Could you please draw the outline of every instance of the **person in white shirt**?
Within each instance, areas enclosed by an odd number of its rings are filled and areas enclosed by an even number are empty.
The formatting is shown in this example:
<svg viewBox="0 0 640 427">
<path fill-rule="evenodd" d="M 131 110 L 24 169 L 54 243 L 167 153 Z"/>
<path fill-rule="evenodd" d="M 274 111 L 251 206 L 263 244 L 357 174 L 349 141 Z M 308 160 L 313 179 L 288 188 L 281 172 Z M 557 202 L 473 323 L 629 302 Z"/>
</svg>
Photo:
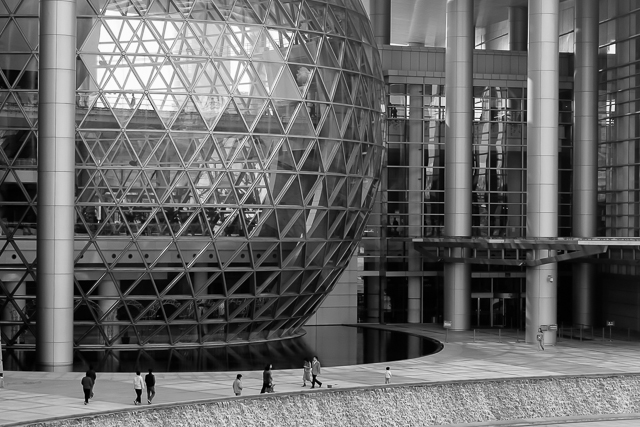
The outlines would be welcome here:
<svg viewBox="0 0 640 427">
<path fill-rule="evenodd" d="M 385 384 L 390 384 L 390 379 L 391 381 L 392 374 L 390 370 L 390 367 L 386 367 L 385 374 Z"/>
<path fill-rule="evenodd" d="M 233 383 L 233 390 L 236 396 L 240 396 L 243 388 L 242 383 L 242 379 L 241 381 L 242 376 L 241 374 L 237 374 L 236 380 Z"/>
<path fill-rule="evenodd" d="M 134 389 L 136 393 L 136 398 L 134 401 L 134 405 L 136 405 L 141 404 L 141 400 L 142 392 L 144 389 L 144 381 L 140 373 L 140 371 L 136 371 L 136 375 L 133 380 L 134 388 Z"/>
</svg>

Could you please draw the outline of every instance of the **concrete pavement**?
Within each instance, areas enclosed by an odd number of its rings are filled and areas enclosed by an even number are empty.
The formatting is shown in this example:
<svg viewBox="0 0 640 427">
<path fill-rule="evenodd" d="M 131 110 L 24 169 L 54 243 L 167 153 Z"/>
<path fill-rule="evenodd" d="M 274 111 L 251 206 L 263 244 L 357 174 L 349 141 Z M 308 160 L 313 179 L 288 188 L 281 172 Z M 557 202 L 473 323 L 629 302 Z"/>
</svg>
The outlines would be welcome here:
<svg viewBox="0 0 640 427">
<path fill-rule="evenodd" d="M 435 355 L 400 361 L 361 365 L 323 368 L 321 389 L 302 388 L 302 369 L 290 370 L 274 370 L 273 375 L 277 393 L 322 392 L 329 384 L 333 388 L 361 387 L 384 384 L 384 369 L 389 365 L 393 373 L 392 385 L 485 379 L 640 373 L 640 342 L 593 340 L 589 341 L 563 340 L 544 351 L 537 351 L 535 346 L 518 342 L 514 336 L 481 335 L 474 338 L 472 332 L 449 333 L 443 350 Z M 80 381 L 84 373 L 5 372 L 5 388 L 0 390 L 0 426 L 18 425 L 62 417 L 72 417 L 140 408 L 133 405 L 134 393 L 132 383 L 133 373 L 98 373 L 94 399 L 85 407 Z M 171 373 L 156 372 L 157 383 L 155 405 L 182 403 L 220 399 L 234 399 L 231 385 L 237 373 L 242 373 L 244 386 L 243 396 L 254 396 L 259 394 L 262 382 L 262 371 Z M 640 414 L 626 414 L 618 416 L 576 418 L 523 420 L 499 425 L 548 425 L 621 426 L 640 426 Z M 445 341 L 444 331 L 435 325 L 386 325 L 382 328 L 405 331 Z M 142 399 L 146 407 L 146 393 Z"/>
</svg>

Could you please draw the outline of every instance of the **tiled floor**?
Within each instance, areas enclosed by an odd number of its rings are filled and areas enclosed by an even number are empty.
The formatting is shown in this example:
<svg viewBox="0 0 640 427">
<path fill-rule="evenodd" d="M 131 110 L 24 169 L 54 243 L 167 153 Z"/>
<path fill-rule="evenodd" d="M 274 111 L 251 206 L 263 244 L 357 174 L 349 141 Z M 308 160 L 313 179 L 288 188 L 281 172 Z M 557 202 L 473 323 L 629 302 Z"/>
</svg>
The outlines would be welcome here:
<svg viewBox="0 0 640 427">
<path fill-rule="evenodd" d="M 448 342 L 440 353 L 422 358 L 365 365 L 323 368 L 323 387 L 344 388 L 384 384 L 384 367 L 391 366 L 394 384 L 509 378 L 620 373 L 640 373 L 640 343 L 619 341 L 575 341 L 564 340 L 542 352 L 529 345 L 502 337 L 502 343 L 484 336 L 482 341 L 474 342 L 472 333 L 457 333 L 448 335 Z M 84 406 L 80 381 L 83 373 L 5 372 L 5 388 L 0 390 L 0 425 L 27 423 L 54 417 L 65 417 L 112 411 L 133 409 L 134 394 L 131 373 L 99 373 L 94 398 L 89 405 Z M 262 374 L 259 370 L 249 372 L 157 373 L 157 394 L 154 404 L 165 404 L 234 397 L 230 386 L 237 373 L 243 373 L 244 395 L 258 395 L 261 387 Z M 518 421 L 517 425 L 564 425 L 592 427 L 603 426 L 640 426 L 640 414 L 609 418 Z M 308 388 L 301 388 L 301 370 L 276 370 L 273 374 L 277 392 L 307 392 Z M 414 332 L 445 340 L 442 331 L 428 325 L 412 326 Z M 390 326 L 386 327 L 406 331 L 407 326 Z"/>
</svg>

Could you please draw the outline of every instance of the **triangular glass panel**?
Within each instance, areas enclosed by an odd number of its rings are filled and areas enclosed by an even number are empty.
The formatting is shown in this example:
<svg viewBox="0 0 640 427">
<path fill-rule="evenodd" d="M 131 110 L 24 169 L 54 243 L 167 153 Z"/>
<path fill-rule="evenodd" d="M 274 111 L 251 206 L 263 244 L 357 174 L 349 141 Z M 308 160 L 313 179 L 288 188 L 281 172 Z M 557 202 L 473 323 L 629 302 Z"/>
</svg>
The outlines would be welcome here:
<svg viewBox="0 0 640 427">
<path fill-rule="evenodd" d="M 344 182 L 344 178 L 339 176 L 328 175 L 325 177 L 326 189 L 327 193 L 332 201 L 336 193 L 340 191 L 342 186 Z"/>
<path fill-rule="evenodd" d="M 351 94 L 348 89 L 344 76 L 340 76 L 337 87 L 333 97 L 333 102 L 337 103 L 348 104 L 353 104 Z"/>
<path fill-rule="evenodd" d="M 224 107 L 226 107 L 226 103 L 229 98 L 227 97 L 216 95 L 208 96 L 210 95 L 201 95 L 193 94 L 191 98 L 194 105 L 199 112 L 206 124 L 206 128 L 210 128 L 221 115 Z"/>
<path fill-rule="evenodd" d="M 226 58 L 237 57 L 248 57 L 248 55 L 245 51 L 243 47 L 240 43 L 235 36 L 234 32 L 228 24 L 219 40 L 217 45 L 213 51 L 213 56 L 218 57 Z"/>
<path fill-rule="evenodd" d="M 363 51 L 360 58 L 360 69 L 363 74 L 374 75 L 373 71 L 372 56 L 374 54 L 373 47 L 365 44 L 362 45 Z"/>
<path fill-rule="evenodd" d="M 346 14 L 348 18 L 345 22 L 346 24 L 346 33 L 347 37 L 353 38 L 358 40 L 362 40 L 361 39 L 360 33 L 362 29 L 366 28 L 360 20 L 360 18 L 358 14 L 348 10 Z"/>
<path fill-rule="evenodd" d="M 328 34 L 335 34 L 343 36 L 345 34 L 343 28 L 341 24 L 345 18 L 343 9 L 336 8 L 332 5 L 327 6 L 326 21 L 326 30 Z M 337 18 L 334 12 L 335 8 L 339 10 Z"/>
<path fill-rule="evenodd" d="M 39 31 L 35 30 L 38 26 L 38 17 L 14 17 L 18 27 L 22 30 L 22 34 L 26 37 L 26 42 L 32 51 L 35 51 L 39 43 L 38 32 Z M 18 51 L 22 50 L 21 47 L 22 40 L 18 41 L 17 47 L 14 47 L 14 39 L 19 37 L 22 39 L 18 34 L 14 34 L 11 41 L 12 44 L 7 47 L 12 51 L 16 50 Z M 9 24 L 4 31 L 11 31 L 13 27 L 12 28 Z"/>
<path fill-rule="evenodd" d="M 315 209 L 315 215 L 313 216 L 311 226 L 307 221 L 307 239 L 326 239 L 328 232 L 328 219 L 327 210 Z M 307 219 L 311 219 L 311 215 L 309 215 Z"/>
<path fill-rule="evenodd" d="M 318 64 L 322 64 L 324 66 L 330 67 L 339 68 L 339 62 L 329 43 L 326 38 L 320 46 L 320 52 L 318 60 Z"/>
<path fill-rule="evenodd" d="M 331 173 L 346 174 L 346 163 L 345 158 L 343 152 L 343 148 L 342 143 L 335 152 L 335 154 L 328 167 L 327 171 Z"/>
<path fill-rule="evenodd" d="M 165 125 L 153 106 L 154 104 L 148 94 L 142 94 L 139 101 L 136 106 L 137 108 L 131 117 L 127 122 L 126 127 L 128 128 L 139 129 L 143 128 L 148 129 L 165 129 Z M 135 98 L 133 98 L 133 102 L 137 102 Z"/>
<path fill-rule="evenodd" d="M 288 129 L 287 133 L 290 135 L 301 136 L 315 136 L 315 129 L 313 125 L 308 111 L 309 107 L 306 103 L 298 103 L 300 104 L 298 108 L 297 113 L 295 117 L 291 122 Z"/>
<path fill-rule="evenodd" d="M 360 204 L 362 196 L 362 178 L 354 177 L 348 177 L 348 198 L 347 202 L 349 206 L 357 206 Z"/>
<path fill-rule="evenodd" d="M 208 26 L 214 24 L 210 21 L 224 21 L 225 19 L 215 6 L 215 3 L 205 2 L 193 2 L 193 7 L 189 14 L 189 18 L 195 21 L 206 22 Z"/>
<path fill-rule="evenodd" d="M 187 97 L 181 110 L 176 111 L 172 115 L 176 117 L 171 124 L 171 128 L 174 130 L 179 130 L 202 131 L 208 129 L 208 123 L 206 123 L 201 115 L 199 110 L 194 103 L 192 97 Z"/>
<path fill-rule="evenodd" d="M 268 29 L 264 28 L 255 42 L 254 49 L 250 52 L 250 56 L 255 60 L 275 61 L 278 62 L 283 60 L 283 56 L 280 48 L 278 47 L 269 34 Z"/>
<path fill-rule="evenodd" d="M 271 94 L 273 98 L 280 99 L 288 99 L 301 100 L 301 93 L 289 67 L 283 67 L 280 77 Z"/>
<path fill-rule="evenodd" d="M 299 66 L 290 64 L 289 66 L 293 74 L 295 74 L 296 82 L 298 88 L 303 98 L 308 98 L 307 93 L 311 83 L 312 83 L 313 79 L 312 75 L 314 69 L 306 66 Z"/>
<path fill-rule="evenodd" d="M 260 221 L 253 231 L 253 237 L 278 238 L 279 236 L 276 216 L 274 210 L 275 209 L 262 209 L 260 217 Z M 265 203 L 273 204 L 273 202 L 269 199 Z"/>
<path fill-rule="evenodd" d="M 325 41 L 323 44 L 329 46 L 334 58 L 338 61 L 338 64 L 340 64 L 342 60 L 342 57 L 344 53 L 345 45 L 345 41 L 343 38 L 335 36 L 326 36 Z"/>
<path fill-rule="evenodd" d="M 319 33 L 323 33 L 324 16 L 320 17 L 320 21 L 317 20 L 318 17 L 307 2 L 304 2 L 301 8 L 299 18 L 299 23 L 298 28 L 305 31 L 313 31 Z"/>
<path fill-rule="evenodd" d="M 330 239 L 333 238 L 344 239 L 345 217 L 346 211 L 333 211 L 329 211 L 329 227 L 328 236 Z"/>
<path fill-rule="evenodd" d="M 329 97 L 332 97 L 335 89 L 338 78 L 340 73 L 334 69 L 317 67 L 318 72 L 325 86 L 324 86 Z"/>
<path fill-rule="evenodd" d="M 341 138 L 340 129 L 332 109 L 329 112 L 319 133 L 319 136 L 323 138 L 339 139 Z"/>
<path fill-rule="evenodd" d="M 359 131 L 355 119 L 355 114 L 352 114 L 347 122 L 343 131 L 343 139 L 359 141 L 360 139 Z"/>
<path fill-rule="evenodd" d="M 278 205 L 297 206 L 302 206 L 303 202 L 302 195 L 300 191 L 300 185 L 289 185 L 277 201 Z"/>
<path fill-rule="evenodd" d="M 279 50 L 281 55 L 285 60 L 288 59 L 290 49 L 294 42 L 295 33 L 294 31 L 281 28 L 275 28 L 269 27 L 270 34 L 274 44 Z"/>
<path fill-rule="evenodd" d="M 295 35 L 295 40 L 290 50 L 288 60 L 290 63 L 307 64 L 315 64 L 316 53 L 310 53 L 307 49 L 306 43 L 305 39 L 300 36 L 300 34 Z M 318 46 L 312 46 L 315 52 Z"/>
<path fill-rule="evenodd" d="M 323 173 L 323 167 L 317 143 L 314 141 L 308 143 L 308 147 L 306 155 L 303 161 L 300 165 L 300 171 L 318 173 Z"/>
<path fill-rule="evenodd" d="M 271 178 L 271 180 L 274 184 L 272 191 L 275 203 L 279 205 L 285 204 L 282 199 L 291 185 L 295 185 L 295 176 L 288 174 L 283 174 L 279 173 L 274 177 Z"/>
<path fill-rule="evenodd" d="M 251 64 L 248 64 L 246 68 L 242 73 L 238 80 L 238 83 L 235 88 L 234 94 L 242 96 L 253 96 L 266 97 L 268 96 L 267 91 L 263 85 L 257 73 L 253 68 Z"/>
<path fill-rule="evenodd" d="M 119 108 L 114 110 L 121 115 L 117 118 L 113 115 L 113 111 L 109 102 L 122 103 L 119 99 L 125 99 L 118 95 L 110 96 L 106 93 L 102 96 L 96 97 L 93 103 L 89 107 L 86 114 L 82 120 L 77 126 L 81 129 L 90 129 L 94 128 L 105 129 L 118 129 L 122 128 L 124 123 L 129 119 L 133 111 L 127 102 L 126 108 Z"/>
<path fill-rule="evenodd" d="M 231 59 L 219 60 L 215 59 L 213 62 L 220 75 L 226 83 L 227 87 L 232 93 L 235 89 L 236 85 L 240 83 L 240 79 L 249 62 L 242 60 Z"/>
<path fill-rule="evenodd" d="M 7 23 L 6 19 L 2 24 L 6 23 L 3 31 L 0 35 L 0 45 L 4 47 L 5 52 L 10 53 L 19 52 L 24 53 L 31 52 L 32 48 L 22 34 L 18 26 L 14 20 L 10 19 Z M 37 26 L 37 19 L 35 22 Z"/>
<path fill-rule="evenodd" d="M 286 28 L 291 28 L 295 27 L 294 21 L 287 11 L 284 10 L 282 5 L 280 1 L 272 1 L 268 14 L 265 19 L 265 24 L 270 25 L 280 26 Z"/>
<path fill-rule="evenodd" d="M 247 133 L 248 129 L 243 117 L 233 99 L 231 99 L 224 110 L 215 126 L 215 132 L 240 132 Z"/>
<path fill-rule="evenodd" d="M 268 104 L 263 110 L 260 118 L 255 121 L 253 132 L 275 135 L 280 135 L 284 134 L 284 126 L 283 122 L 286 118 L 281 118 L 272 102 L 270 100 Z"/>
</svg>

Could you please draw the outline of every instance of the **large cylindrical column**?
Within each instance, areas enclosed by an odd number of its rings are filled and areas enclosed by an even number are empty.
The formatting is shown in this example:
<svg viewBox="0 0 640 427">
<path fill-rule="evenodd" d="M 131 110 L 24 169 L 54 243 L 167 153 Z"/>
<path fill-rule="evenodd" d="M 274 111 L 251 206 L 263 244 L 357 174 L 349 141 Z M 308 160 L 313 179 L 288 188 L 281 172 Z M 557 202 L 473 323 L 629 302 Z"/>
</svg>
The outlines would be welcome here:
<svg viewBox="0 0 640 427">
<path fill-rule="evenodd" d="M 370 0 L 370 18 L 374 35 L 378 46 L 387 45 L 391 45 L 391 0 Z"/>
<path fill-rule="evenodd" d="M 104 327 L 107 339 L 110 341 L 120 332 L 120 327 L 108 322 L 113 322 L 117 320 L 117 310 L 112 311 L 105 317 L 103 317 L 110 309 L 120 301 L 118 289 L 120 283 L 109 278 L 104 278 L 99 285 L 99 294 L 101 298 L 98 302 L 101 311 L 100 315 L 102 319 L 101 320 L 105 326 Z"/>
<path fill-rule="evenodd" d="M 366 314 L 365 323 L 377 323 L 382 321 L 380 310 L 381 303 L 380 302 L 381 296 L 380 277 L 369 276 L 365 278 L 366 282 L 364 287 L 367 309 Z"/>
<path fill-rule="evenodd" d="M 576 2 L 574 72 L 574 118 L 573 183 L 573 236 L 578 237 L 596 237 L 597 230 L 598 114 L 598 0 L 583 0 Z M 595 265 L 583 263 L 573 266 L 573 320 L 574 326 L 594 324 Z"/>
<path fill-rule="evenodd" d="M 529 43 L 528 66 L 527 133 L 527 238 L 548 237 L 557 237 L 558 219 L 558 115 L 559 77 L 558 24 L 559 0 L 529 1 Z M 557 263 L 552 263 L 527 268 L 526 342 L 535 343 L 539 325 L 555 324 L 557 320 Z M 534 259 L 546 258 L 554 255 L 554 251 L 546 250 L 533 250 Z M 555 333 L 545 333 L 545 343 L 555 345 Z"/>
<path fill-rule="evenodd" d="M 522 7 L 509 7 L 508 10 L 509 38 L 509 51 L 526 51 L 527 49 L 528 34 L 527 15 L 527 9 Z"/>
<path fill-rule="evenodd" d="M 472 134 L 473 108 L 472 97 L 473 82 L 472 78 L 474 38 L 474 27 L 473 23 L 474 5 L 473 0 L 447 0 L 446 19 L 446 29 L 445 82 L 446 108 L 445 123 L 446 127 L 445 144 L 445 223 L 444 232 L 446 236 L 463 237 L 471 237 L 472 195 Z M 452 322 L 451 329 L 456 330 L 470 329 L 471 274 L 469 265 L 461 263 L 445 264 L 444 273 L 444 319 Z M 466 252 L 462 249 L 456 249 L 454 256 L 464 257 Z"/>
<path fill-rule="evenodd" d="M 423 106 L 423 84 L 410 84 L 409 89 L 410 101 L 409 126 L 408 163 L 409 167 L 408 174 L 408 236 L 412 238 L 422 237 L 423 205 L 424 186 L 422 165 L 423 161 Z M 408 268 L 409 272 L 408 283 L 408 312 L 407 323 L 421 323 L 422 291 L 422 260 L 421 255 L 412 245 L 408 245 Z"/>
<path fill-rule="evenodd" d="M 72 0 L 40 0 L 40 28 L 38 162 L 37 309 L 37 329 L 36 344 L 38 368 L 43 370 L 62 371 L 71 370 L 73 359 L 74 231 L 75 127 L 76 2 Z"/>
</svg>

